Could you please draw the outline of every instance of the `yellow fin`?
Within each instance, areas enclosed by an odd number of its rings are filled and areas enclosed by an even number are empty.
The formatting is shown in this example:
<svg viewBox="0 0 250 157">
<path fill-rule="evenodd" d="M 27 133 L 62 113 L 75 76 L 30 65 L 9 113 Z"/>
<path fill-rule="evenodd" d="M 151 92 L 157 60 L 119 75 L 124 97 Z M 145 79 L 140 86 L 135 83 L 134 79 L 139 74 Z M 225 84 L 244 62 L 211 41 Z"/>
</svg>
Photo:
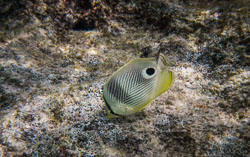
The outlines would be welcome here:
<svg viewBox="0 0 250 157">
<path fill-rule="evenodd" d="M 108 119 L 120 117 L 120 116 L 115 115 L 111 113 L 107 106 L 105 106 L 106 112 L 107 113 L 107 117 Z"/>
</svg>

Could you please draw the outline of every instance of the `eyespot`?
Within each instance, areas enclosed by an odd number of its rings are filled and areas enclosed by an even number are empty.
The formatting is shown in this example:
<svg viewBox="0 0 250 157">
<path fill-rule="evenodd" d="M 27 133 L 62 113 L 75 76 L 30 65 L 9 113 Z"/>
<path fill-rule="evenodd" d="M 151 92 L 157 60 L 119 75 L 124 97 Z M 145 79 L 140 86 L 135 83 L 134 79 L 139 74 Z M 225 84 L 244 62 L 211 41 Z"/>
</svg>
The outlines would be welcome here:
<svg viewBox="0 0 250 157">
<path fill-rule="evenodd" d="M 156 69 L 152 67 L 148 67 L 142 70 L 144 71 L 142 72 L 143 76 L 145 79 L 149 79 L 153 77 L 156 73 Z"/>
<path fill-rule="evenodd" d="M 146 70 L 146 74 L 148 74 L 150 76 L 154 74 L 155 73 L 155 69 L 153 68 L 147 68 Z"/>
</svg>

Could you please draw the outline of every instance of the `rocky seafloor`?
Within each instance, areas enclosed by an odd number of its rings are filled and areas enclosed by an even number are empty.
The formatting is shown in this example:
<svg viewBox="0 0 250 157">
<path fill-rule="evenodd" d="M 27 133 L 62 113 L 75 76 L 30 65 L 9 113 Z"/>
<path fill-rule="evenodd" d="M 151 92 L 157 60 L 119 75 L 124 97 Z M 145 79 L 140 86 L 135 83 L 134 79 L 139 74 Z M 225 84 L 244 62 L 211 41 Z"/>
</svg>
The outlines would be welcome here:
<svg viewBox="0 0 250 157">
<path fill-rule="evenodd" d="M 84 1 L 72 0 L 29 0 L 0 0 L 0 145 L 0 157 L 17 156 L 63 156 L 152 157 L 187 157 L 191 156 L 204 157 L 249 157 L 250 143 L 250 84 L 249 49 L 250 37 L 249 0 L 218 0 L 210 1 L 193 0 L 189 1 L 179 0 L 128 0 L 124 1 L 100 0 L 88 0 Z M 106 119 L 105 105 L 102 95 L 102 87 L 111 74 L 127 62 L 135 58 L 153 56 L 159 49 L 172 64 L 171 68 L 175 71 L 175 82 L 169 90 L 160 96 L 142 111 L 132 116 L 110 119 Z"/>
</svg>

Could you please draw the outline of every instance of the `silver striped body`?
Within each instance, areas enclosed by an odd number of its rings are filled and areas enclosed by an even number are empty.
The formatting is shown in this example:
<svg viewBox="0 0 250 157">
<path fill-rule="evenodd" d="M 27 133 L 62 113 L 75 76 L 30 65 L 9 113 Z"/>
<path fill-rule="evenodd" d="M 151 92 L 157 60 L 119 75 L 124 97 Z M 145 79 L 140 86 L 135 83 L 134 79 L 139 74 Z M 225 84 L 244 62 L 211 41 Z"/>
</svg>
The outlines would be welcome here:
<svg viewBox="0 0 250 157">
<path fill-rule="evenodd" d="M 107 85 L 107 90 L 109 91 L 107 95 L 105 95 L 107 98 L 113 101 L 117 101 L 117 103 L 121 103 L 133 106 L 143 103 L 144 100 L 145 102 L 146 97 L 152 93 L 154 85 L 156 82 L 156 78 L 154 77 L 150 79 L 144 79 L 142 75 L 142 70 L 146 67 L 142 67 L 136 66 L 138 67 L 132 69 L 128 67 L 128 68 L 121 73 L 117 74 L 117 77 L 112 77 Z"/>
<path fill-rule="evenodd" d="M 150 96 L 153 92 L 155 87 L 156 87 L 157 77 L 153 77 L 149 79 L 145 79 L 142 75 L 143 68 L 144 70 L 145 68 L 145 64 L 141 64 L 140 62 L 133 62 L 133 63 L 127 66 L 126 69 L 122 69 L 122 70 L 118 72 L 116 76 L 111 78 L 104 88 L 104 96 L 106 100 L 109 100 L 108 104 L 117 104 L 116 106 L 112 105 L 113 106 L 110 106 L 114 112 L 119 112 L 121 116 L 122 115 L 132 114 L 134 112 L 134 108 L 139 108 L 141 104 L 142 105 L 143 105 L 147 102 L 152 99 Z M 151 67 L 155 67 L 156 63 L 151 61 L 147 61 L 147 66 Z M 120 106 L 119 108 L 117 107 Z"/>
</svg>

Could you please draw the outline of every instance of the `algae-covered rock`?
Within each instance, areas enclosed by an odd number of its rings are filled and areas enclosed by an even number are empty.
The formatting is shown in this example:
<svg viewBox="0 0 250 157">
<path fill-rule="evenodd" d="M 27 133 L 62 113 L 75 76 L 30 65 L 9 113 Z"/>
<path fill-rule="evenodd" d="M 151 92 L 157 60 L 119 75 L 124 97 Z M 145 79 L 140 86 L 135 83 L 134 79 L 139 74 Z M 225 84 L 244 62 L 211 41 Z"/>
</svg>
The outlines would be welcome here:
<svg viewBox="0 0 250 157">
<path fill-rule="evenodd" d="M 249 152 L 249 118 L 250 91 L 249 80 L 250 75 L 249 62 L 249 9 L 247 0 L 216 1 L 148 0 L 133 0 L 123 1 L 103 0 L 97 1 L 87 0 L 83 1 L 73 0 L 56 1 L 40 0 L 25 1 L 21 0 L 0 0 L 0 101 L 0 156 L 129 156 L 206 156 L 210 157 L 221 156 L 234 157 L 247 156 Z M 106 118 L 105 105 L 102 94 L 102 87 L 114 71 L 132 59 L 139 57 L 147 57 L 154 56 L 159 50 L 167 57 L 171 70 L 175 71 L 175 82 L 171 88 L 160 96 L 142 111 L 128 117 L 123 117 L 110 120 Z"/>
</svg>

